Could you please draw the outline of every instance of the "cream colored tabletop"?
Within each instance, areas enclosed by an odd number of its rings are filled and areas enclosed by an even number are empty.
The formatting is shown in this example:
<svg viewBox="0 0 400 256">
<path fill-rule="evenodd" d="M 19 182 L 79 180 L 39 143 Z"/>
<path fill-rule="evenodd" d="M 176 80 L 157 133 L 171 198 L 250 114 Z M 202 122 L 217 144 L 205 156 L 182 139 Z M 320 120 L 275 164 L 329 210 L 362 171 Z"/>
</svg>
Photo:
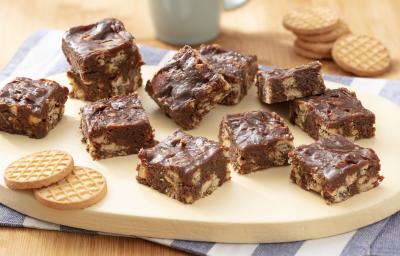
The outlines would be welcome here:
<svg viewBox="0 0 400 256">
<path fill-rule="evenodd" d="M 229 48 L 243 52 L 257 54 L 260 64 L 275 66 L 288 67 L 309 61 L 294 54 L 293 46 L 294 37 L 281 26 L 283 14 L 294 8 L 309 4 L 318 4 L 330 6 L 337 9 L 342 17 L 349 25 L 353 32 L 372 35 L 378 38 L 389 48 L 393 60 L 391 70 L 385 74 L 383 78 L 400 79 L 400 17 L 396 11 L 400 10 L 400 1 L 394 0 L 369 1 L 365 0 L 356 0 L 348 1 L 344 0 L 320 1 L 293 0 L 289 1 L 277 0 L 252 0 L 242 8 L 224 13 L 222 19 L 222 32 L 215 42 Z M 154 46 L 166 48 L 175 48 L 174 46 L 165 44 L 155 39 L 151 21 L 146 0 L 61 0 L 57 1 L 47 0 L 26 0 L 12 1 L 0 0 L 0 29 L 2 36 L 0 51 L 0 69 L 7 63 L 23 40 L 31 33 L 37 29 L 46 28 L 65 29 L 71 26 L 89 23 L 105 17 L 115 17 L 121 19 L 125 24 L 128 30 L 133 33 L 139 43 Z M 27 251 L 34 255 L 53 254 L 61 255 L 82 254 L 109 255 L 113 253 L 119 255 L 183 255 L 183 253 L 139 239 L 121 238 L 24 229 L 0 228 L 0 255 L 20 254 Z M 332 74 L 347 74 L 342 71 L 331 61 L 324 61 L 324 72 Z"/>
</svg>

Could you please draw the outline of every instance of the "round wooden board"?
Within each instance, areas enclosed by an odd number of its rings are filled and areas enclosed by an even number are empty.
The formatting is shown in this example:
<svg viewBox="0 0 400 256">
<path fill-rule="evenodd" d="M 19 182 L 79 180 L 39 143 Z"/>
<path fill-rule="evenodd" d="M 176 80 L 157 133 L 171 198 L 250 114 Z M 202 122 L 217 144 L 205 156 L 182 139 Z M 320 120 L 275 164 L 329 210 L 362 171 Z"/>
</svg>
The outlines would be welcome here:
<svg viewBox="0 0 400 256">
<path fill-rule="evenodd" d="M 183 204 L 136 182 L 135 178 L 137 155 L 121 157 L 99 161 L 92 161 L 81 142 L 78 111 L 84 102 L 68 99 L 65 116 L 58 126 L 44 139 L 36 140 L 22 136 L 0 133 L 0 175 L 11 161 L 33 152 L 50 149 L 62 149 L 71 153 L 77 164 L 87 166 L 98 170 L 106 177 L 109 191 L 104 200 L 94 206 L 83 210 L 65 211 L 50 209 L 38 203 L 30 191 L 24 192 L 11 190 L 6 187 L 3 180 L 0 181 L 0 201 L 11 208 L 33 217 L 55 223 L 92 230 L 121 234 L 163 238 L 239 243 L 279 242 L 318 238 L 347 232 L 383 219 L 400 209 L 400 174 L 398 169 L 400 137 L 397 132 L 400 125 L 399 107 L 382 98 L 361 92 L 356 93 L 366 107 L 374 112 L 377 118 L 377 132 L 374 138 L 356 141 L 362 146 L 374 148 L 381 159 L 382 174 L 386 177 L 379 187 L 370 191 L 356 196 L 342 203 L 329 206 L 316 194 L 303 190 L 289 181 L 290 167 L 273 168 L 243 176 L 232 173 L 232 180 L 226 183 L 211 195 L 190 205 Z M 204 119 L 199 128 L 190 131 L 191 134 L 205 136 L 211 139 L 217 139 L 218 125 L 224 114 L 259 109 L 275 111 L 287 119 L 287 111 L 284 104 L 272 107 L 259 103 L 256 97 L 256 91 L 253 87 L 251 92 L 239 105 L 231 107 L 218 106 Z M 161 140 L 178 127 L 173 121 L 167 118 L 141 88 L 138 92 L 155 130 L 157 139 Z M 289 124 L 295 138 L 295 145 L 314 142 L 309 136 L 298 128 Z M 156 71 L 157 67 L 145 66 L 143 72 L 144 82 Z M 62 74 L 51 78 L 67 86 L 66 76 Z M 326 81 L 328 87 L 340 86 Z"/>
</svg>

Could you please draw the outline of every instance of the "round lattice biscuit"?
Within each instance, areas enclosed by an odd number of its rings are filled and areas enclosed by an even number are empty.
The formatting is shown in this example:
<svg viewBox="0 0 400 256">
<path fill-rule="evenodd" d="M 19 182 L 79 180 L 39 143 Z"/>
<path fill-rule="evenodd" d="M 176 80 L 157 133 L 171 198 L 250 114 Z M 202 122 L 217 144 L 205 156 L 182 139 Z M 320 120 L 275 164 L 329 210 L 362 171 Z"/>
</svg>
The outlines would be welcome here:
<svg viewBox="0 0 400 256">
<path fill-rule="evenodd" d="M 100 201 L 107 193 L 107 188 L 106 181 L 103 175 L 97 171 L 86 167 L 75 166 L 71 174 L 54 184 L 34 191 L 35 198 L 43 204 L 49 207 L 57 209 L 80 209 L 88 207 Z"/>
<path fill-rule="evenodd" d="M 332 55 L 334 60 L 339 66 L 345 70 L 361 76 L 374 76 L 382 74 L 390 68 L 390 54 L 387 48 L 379 41 L 373 37 L 365 35 L 347 35 L 338 39 L 334 44 L 332 50 Z"/>
<path fill-rule="evenodd" d="M 325 54 L 330 54 L 333 46 L 333 43 L 315 43 L 299 40 L 301 39 L 296 39 L 295 44 L 299 47 L 316 53 Z"/>
<path fill-rule="evenodd" d="M 294 44 L 294 49 L 297 54 L 303 57 L 305 57 L 311 59 L 331 59 L 331 55 L 329 54 L 324 54 L 318 53 L 305 49 L 304 49 L 300 47 L 296 44 Z"/>
<path fill-rule="evenodd" d="M 340 37 L 347 34 L 351 33 L 350 29 L 349 28 L 346 23 L 341 20 L 340 19 L 339 23 L 336 28 L 329 32 L 321 34 L 313 35 L 308 35 L 296 34 L 297 37 L 303 41 L 319 43 L 326 43 L 330 42 L 332 43 L 338 39 Z"/>
<path fill-rule="evenodd" d="M 5 170 L 4 177 L 5 182 L 10 189 L 32 189 L 44 187 L 56 182 L 62 179 L 71 173 L 73 169 L 74 163 L 72 156 L 66 152 L 58 150 L 48 150 L 28 155 L 17 160 L 10 164 Z"/>
<path fill-rule="evenodd" d="M 307 8 L 295 10 L 285 15 L 283 19 L 283 23 L 284 27 L 298 34 L 309 35 L 319 34 L 328 32 L 333 30 L 339 23 L 339 17 L 337 13 L 333 10 L 327 8 L 321 7 L 310 7 Z"/>
</svg>

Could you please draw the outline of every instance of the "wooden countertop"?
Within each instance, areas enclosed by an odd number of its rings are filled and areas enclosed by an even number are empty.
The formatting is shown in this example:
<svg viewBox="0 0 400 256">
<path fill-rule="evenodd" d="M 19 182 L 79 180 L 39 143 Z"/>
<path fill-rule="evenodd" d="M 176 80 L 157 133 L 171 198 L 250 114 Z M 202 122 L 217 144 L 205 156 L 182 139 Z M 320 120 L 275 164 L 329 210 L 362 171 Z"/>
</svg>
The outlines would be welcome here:
<svg viewBox="0 0 400 256">
<path fill-rule="evenodd" d="M 260 64 L 273 66 L 290 67 L 310 61 L 295 54 L 292 45 L 295 37 L 283 28 L 281 24 L 283 15 L 291 9 L 309 4 L 330 6 L 338 10 L 342 18 L 347 22 L 354 33 L 373 35 L 382 41 L 389 49 L 393 59 L 390 71 L 382 76 L 383 78 L 400 79 L 400 17 L 396 11 L 400 9 L 400 1 L 394 0 L 369 1 L 361 0 L 334 0 L 330 1 L 316 0 L 251 0 L 247 5 L 239 9 L 223 13 L 222 19 L 222 32 L 215 42 L 232 49 L 247 53 L 257 54 Z M 111 1 L 101 0 L 61 0 L 57 1 L 47 0 L 22 0 L 18 1 L 0 1 L 0 26 L 2 34 L 0 53 L 0 69 L 9 61 L 17 48 L 29 34 L 38 29 L 45 28 L 65 29 L 72 26 L 89 23 L 105 17 L 115 17 L 121 19 L 125 24 L 128 30 L 133 33 L 139 43 L 154 46 L 166 48 L 176 48 L 155 39 L 148 8 L 147 1 L 139 0 L 115 0 Z M 0 254 L 19 254 L 28 250 L 33 254 L 50 254 L 71 252 L 84 254 L 88 252 L 99 255 L 119 254 L 140 255 L 184 255 L 174 250 L 138 239 L 62 233 L 58 232 L 24 229 L 2 228 L 0 232 Z M 325 73 L 347 75 L 331 61 L 323 61 Z"/>
</svg>

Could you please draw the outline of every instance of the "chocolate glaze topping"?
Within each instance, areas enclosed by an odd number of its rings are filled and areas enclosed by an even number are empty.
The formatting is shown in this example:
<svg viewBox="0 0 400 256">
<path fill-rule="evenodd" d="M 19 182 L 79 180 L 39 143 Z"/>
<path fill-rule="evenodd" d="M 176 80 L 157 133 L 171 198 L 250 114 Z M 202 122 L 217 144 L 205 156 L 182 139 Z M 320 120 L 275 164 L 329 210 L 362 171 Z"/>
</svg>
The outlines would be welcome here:
<svg viewBox="0 0 400 256">
<path fill-rule="evenodd" d="M 209 164 L 211 158 L 212 158 L 218 153 L 222 153 L 222 147 L 219 143 L 209 140 L 204 137 L 194 137 L 178 129 L 164 140 L 152 148 L 142 150 L 139 158 L 144 159 L 151 164 L 159 165 L 166 169 L 178 169 L 188 174 L 194 172 L 200 165 Z"/>
<path fill-rule="evenodd" d="M 226 123 L 232 132 L 233 141 L 237 144 L 239 148 L 244 149 L 253 145 L 265 145 L 272 144 L 284 140 L 293 140 L 293 137 L 288 128 L 285 124 L 283 119 L 280 116 L 273 112 L 259 111 L 252 111 L 244 113 L 228 115 L 224 118 Z"/>
<path fill-rule="evenodd" d="M 294 86 L 297 90 L 301 92 L 303 96 L 313 95 L 323 93 L 325 89 L 325 85 L 320 73 L 321 69 L 321 62 L 315 61 L 310 63 L 293 68 L 289 69 L 284 69 L 278 68 L 271 71 L 258 71 L 257 76 L 257 81 L 256 85 L 258 88 L 258 92 L 262 99 L 266 96 L 263 94 L 269 94 L 263 88 L 267 80 L 269 82 L 272 88 L 272 95 L 268 95 L 271 99 L 271 103 L 287 101 L 294 98 L 288 97 L 285 93 L 283 81 L 287 79 L 294 79 Z"/>
<path fill-rule="evenodd" d="M 85 106 L 81 109 L 82 113 L 85 118 L 86 126 L 88 128 L 88 132 L 98 132 L 105 127 L 116 126 L 133 125 L 137 125 L 141 123 L 147 123 L 149 122 L 141 103 L 138 98 L 136 94 L 130 94 L 132 95 L 119 96 L 108 99 L 99 100 L 91 104 Z"/>
<path fill-rule="evenodd" d="M 19 111 L 26 111 L 36 116 L 46 117 L 48 109 L 48 105 L 47 101 L 53 99 L 58 102 L 64 103 L 67 99 L 68 91 L 66 87 L 61 86 L 56 82 L 45 79 L 33 80 L 29 78 L 20 77 L 5 85 L 0 92 L 0 110 L 7 108 L 11 105 L 16 105 Z"/>
<path fill-rule="evenodd" d="M 201 55 L 205 62 L 212 66 L 215 71 L 223 75 L 225 79 L 229 82 L 235 83 L 239 82 L 245 78 L 245 74 L 249 68 L 253 68 L 253 76 L 257 70 L 256 60 L 257 62 L 257 57 L 254 55 L 250 55 L 246 56 L 236 52 L 225 49 L 218 45 L 213 44 L 211 45 L 202 45 L 199 51 Z"/>
<path fill-rule="evenodd" d="M 63 42 L 67 43 L 72 49 L 84 58 L 89 55 L 98 53 L 98 51 L 104 51 L 118 47 L 122 47 L 126 44 L 132 44 L 133 37 L 125 28 L 122 22 L 113 18 L 106 18 L 96 23 L 88 25 L 74 27 L 67 30 L 63 37 Z"/>
<path fill-rule="evenodd" d="M 372 112 L 364 108 L 361 103 L 356 97 L 356 93 L 352 92 L 345 88 L 341 88 L 337 89 L 327 89 L 324 94 L 307 98 L 307 103 L 315 112 L 319 116 L 325 120 L 335 120 L 336 122 L 341 121 L 353 116 L 375 116 Z"/>
<path fill-rule="evenodd" d="M 339 134 L 321 139 L 310 145 L 302 145 L 296 148 L 295 151 L 299 158 L 304 160 L 308 169 L 316 168 L 322 170 L 325 179 L 333 182 L 339 179 L 347 173 L 359 170 L 367 165 L 375 166 L 377 162 L 379 166 L 379 160 L 373 149 L 363 148 L 349 141 Z"/>
<path fill-rule="evenodd" d="M 166 66 L 159 70 L 151 82 L 147 82 L 146 89 L 152 97 L 159 100 L 163 104 L 167 105 L 173 112 L 177 109 L 184 108 L 188 104 L 196 99 L 208 97 L 210 90 L 215 90 L 215 83 L 220 83 L 220 76 L 210 69 L 208 65 L 203 63 L 199 57 L 198 53 L 189 46 L 185 46 L 180 50 Z"/>
<path fill-rule="evenodd" d="M 307 64 L 302 65 L 297 67 L 288 69 L 282 68 L 277 68 L 271 71 L 263 72 L 264 75 L 269 78 L 280 79 L 282 79 L 288 77 L 295 77 L 295 79 L 300 78 L 298 79 L 302 78 L 299 76 L 304 76 L 304 71 L 309 71 L 309 73 L 316 73 L 320 72 L 322 66 L 320 62 L 318 61 L 314 61 Z"/>
</svg>

